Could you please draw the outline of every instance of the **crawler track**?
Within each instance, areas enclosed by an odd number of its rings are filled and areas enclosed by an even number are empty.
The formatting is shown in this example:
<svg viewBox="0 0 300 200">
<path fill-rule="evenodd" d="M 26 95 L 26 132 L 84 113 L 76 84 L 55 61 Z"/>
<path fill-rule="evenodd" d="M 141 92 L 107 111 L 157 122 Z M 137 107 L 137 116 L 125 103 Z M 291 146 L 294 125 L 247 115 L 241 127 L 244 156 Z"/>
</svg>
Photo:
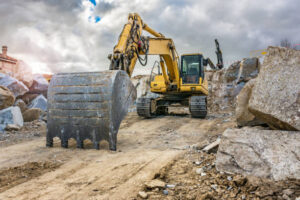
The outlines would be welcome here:
<svg viewBox="0 0 300 200">
<path fill-rule="evenodd" d="M 191 96 L 190 101 L 189 109 L 190 109 L 191 116 L 195 118 L 205 118 L 207 114 L 207 103 L 206 96 Z"/>
</svg>

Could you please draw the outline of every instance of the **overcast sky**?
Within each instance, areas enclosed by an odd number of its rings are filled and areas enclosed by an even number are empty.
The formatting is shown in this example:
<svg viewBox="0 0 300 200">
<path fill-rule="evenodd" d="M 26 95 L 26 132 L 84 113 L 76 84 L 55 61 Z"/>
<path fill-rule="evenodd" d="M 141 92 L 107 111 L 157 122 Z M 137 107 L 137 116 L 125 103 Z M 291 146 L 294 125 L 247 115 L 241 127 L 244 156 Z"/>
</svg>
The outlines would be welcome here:
<svg viewBox="0 0 300 200">
<path fill-rule="evenodd" d="M 109 62 L 107 56 L 112 50 L 124 25 L 127 21 L 128 12 L 138 12 L 145 22 L 154 29 L 173 39 L 179 54 L 195 52 L 201 52 L 215 61 L 215 50 L 214 39 L 218 38 L 223 53 L 225 65 L 228 65 L 234 61 L 250 56 L 250 51 L 263 49 L 270 45 L 278 45 L 283 38 L 287 38 L 294 44 L 300 44 L 300 1 L 296 0 L 228 0 L 224 1 L 208 0 L 96 0 L 0 0 L 0 45 L 7 45 L 9 55 L 22 59 L 32 67 L 34 72 L 55 72 L 96 71 L 108 69 Z M 142 72 L 143 68 L 139 65 L 136 72 Z M 152 66 L 154 59 L 152 59 L 148 67 Z"/>
</svg>

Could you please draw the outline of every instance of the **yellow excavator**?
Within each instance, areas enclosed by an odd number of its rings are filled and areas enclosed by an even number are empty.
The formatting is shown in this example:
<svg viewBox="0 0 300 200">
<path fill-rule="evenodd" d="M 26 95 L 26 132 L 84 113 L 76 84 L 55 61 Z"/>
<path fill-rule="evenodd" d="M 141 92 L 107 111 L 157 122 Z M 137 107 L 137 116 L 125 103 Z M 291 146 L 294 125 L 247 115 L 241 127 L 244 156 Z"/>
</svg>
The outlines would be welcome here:
<svg viewBox="0 0 300 200">
<path fill-rule="evenodd" d="M 136 100 L 136 89 L 131 82 L 130 78 L 138 60 L 144 67 L 147 63 L 149 55 L 159 55 L 159 72 L 151 79 L 151 92 L 159 94 L 157 97 L 142 97 L 137 100 L 137 111 L 138 115 L 148 118 L 160 114 L 165 114 L 169 106 L 175 103 L 188 106 L 192 117 L 196 117 L 205 118 L 207 111 L 207 106 L 208 84 L 205 78 L 204 70 L 204 66 L 209 65 L 213 69 L 219 69 L 223 68 L 222 52 L 216 39 L 218 64 L 215 66 L 209 58 L 204 58 L 202 54 L 183 54 L 180 59 L 172 39 L 166 37 L 162 34 L 155 31 L 142 21 L 141 17 L 135 13 L 131 13 L 128 17 L 128 22 L 124 27 L 119 37 L 117 45 L 113 48 L 113 53 L 108 56 L 110 63 L 109 70 L 100 72 L 68 73 L 63 73 L 55 74 L 52 78 L 48 90 L 47 134 L 46 141 L 46 146 L 53 147 L 53 137 L 59 137 L 61 141 L 61 146 L 67 148 L 69 138 L 76 139 L 78 148 L 83 148 L 83 144 L 85 139 L 91 140 L 95 149 L 99 149 L 99 143 L 102 139 L 108 141 L 110 150 L 116 150 L 117 135 L 120 124 L 125 115 L 127 114 L 128 108 Z M 155 37 L 147 37 L 142 35 L 143 29 Z"/>
</svg>

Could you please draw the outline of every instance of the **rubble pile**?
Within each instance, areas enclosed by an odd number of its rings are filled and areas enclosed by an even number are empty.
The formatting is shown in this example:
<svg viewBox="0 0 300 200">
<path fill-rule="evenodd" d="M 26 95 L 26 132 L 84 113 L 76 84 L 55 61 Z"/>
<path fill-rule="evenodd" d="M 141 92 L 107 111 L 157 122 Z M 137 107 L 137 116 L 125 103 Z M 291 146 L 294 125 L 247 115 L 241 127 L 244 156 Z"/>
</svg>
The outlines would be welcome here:
<svg viewBox="0 0 300 200">
<path fill-rule="evenodd" d="M 205 72 L 209 87 L 208 106 L 208 110 L 211 112 L 230 111 L 234 110 L 236 105 L 235 101 L 237 96 L 248 81 L 254 78 L 258 75 L 260 64 L 258 58 L 247 58 L 243 60 L 235 62 L 227 68 L 223 68 L 222 70 L 218 70 L 208 71 Z"/>
<path fill-rule="evenodd" d="M 253 176 L 246 176 L 238 174 L 229 174 L 225 172 L 219 172 L 216 168 L 216 155 L 213 153 L 209 154 L 195 149 L 191 149 L 181 157 L 177 158 L 174 162 L 168 165 L 155 175 L 153 182 L 163 183 L 165 184 L 155 185 L 152 187 L 148 187 L 148 182 L 145 182 L 143 190 L 138 193 L 136 199 L 140 200 L 143 199 L 186 199 L 209 200 L 229 199 L 232 200 L 244 200 L 263 199 L 267 200 L 272 199 L 295 199 L 300 196 L 300 192 L 299 188 L 300 180 L 291 179 L 284 181 L 276 181 L 265 178 L 261 178 Z"/>
<path fill-rule="evenodd" d="M 236 118 L 237 124 L 242 129 L 227 129 L 223 134 L 218 150 L 216 162 L 216 168 L 222 172 L 242 174 L 271 179 L 276 181 L 281 180 L 300 179 L 300 103 L 300 81 L 298 80 L 300 76 L 300 51 L 281 47 L 269 47 L 265 58 L 257 78 L 248 82 L 237 97 Z"/>
<path fill-rule="evenodd" d="M 12 77 L 7 74 L 0 73 L 0 132 L 4 132 L 5 130 L 12 129 L 21 128 L 23 125 L 23 121 L 28 122 L 42 118 L 47 110 L 47 102 L 46 95 L 48 87 L 48 81 L 41 75 L 27 76 L 20 74 L 17 76 Z M 16 79 L 18 76 L 20 80 Z"/>
</svg>

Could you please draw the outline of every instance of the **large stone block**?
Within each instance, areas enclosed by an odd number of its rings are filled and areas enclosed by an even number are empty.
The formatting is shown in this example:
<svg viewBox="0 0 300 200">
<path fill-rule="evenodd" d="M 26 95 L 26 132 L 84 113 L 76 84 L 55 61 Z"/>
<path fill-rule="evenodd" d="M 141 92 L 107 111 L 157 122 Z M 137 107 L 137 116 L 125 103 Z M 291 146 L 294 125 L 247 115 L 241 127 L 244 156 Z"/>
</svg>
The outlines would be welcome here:
<svg viewBox="0 0 300 200">
<path fill-rule="evenodd" d="M 13 105 L 15 100 L 14 94 L 7 88 L 3 86 L 0 86 L 0 110 L 3 109 L 4 109 Z"/>
<path fill-rule="evenodd" d="M 38 108 L 42 110 L 43 111 L 47 111 L 47 99 L 42 95 L 37 96 L 33 101 L 32 99 L 32 101 L 28 107 L 31 108 Z"/>
<path fill-rule="evenodd" d="M 137 98 L 143 97 L 147 95 L 147 94 L 151 92 L 150 89 L 150 76 L 148 75 L 139 75 L 137 76 L 136 76 L 132 78 L 131 79 L 132 84 L 133 84 L 137 91 Z"/>
<path fill-rule="evenodd" d="M 40 118 L 42 114 L 42 110 L 38 108 L 29 108 L 31 109 L 27 109 L 23 114 L 23 118 L 25 122 L 29 122 L 40 119 Z"/>
<path fill-rule="evenodd" d="M 35 74 L 33 78 L 33 83 L 31 87 L 29 89 L 31 94 L 32 93 L 43 94 L 45 96 L 47 96 L 47 92 L 49 84 L 47 80 L 45 79 L 43 75 L 37 74 Z"/>
<path fill-rule="evenodd" d="M 14 78 L 2 73 L 0 73 L 0 85 L 5 87 L 9 89 L 9 90 L 13 92 L 15 97 L 21 96 L 25 94 L 25 93 L 29 91 L 29 90 L 26 85 L 25 85 L 20 81 Z"/>
<path fill-rule="evenodd" d="M 249 101 L 249 110 L 258 118 L 265 122 L 274 129 L 291 130 L 300 130 L 300 55 L 300 51 L 279 47 L 269 47 L 258 77 L 256 79 L 256 83 L 253 88 L 251 97 Z"/>
<path fill-rule="evenodd" d="M 252 89 L 255 84 L 255 79 L 252 79 L 246 84 L 238 95 L 236 99 L 236 113 L 235 113 L 238 126 L 251 126 L 263 124 L 263 122 L 256 118 L 248 109 L 248 105 L 250 97 L 251 97 Z"/>
<path fill-rule="evenodd" d="M 0 111 L 0 131 L 3 131 L 6 127 L 9 124 L 14 125 L 18 125 L 16 126 L 22 127 L 23 125 L 23 119 L 21 111 L 19 107 L 15 106 L 16 107 L 9 107 Z"/>
<path fill-rule="evenodd" d="M 257 76 L 259 71 L 259 66 L 260 66 L 258 58 L 254 58 L 256 57 L 252 58 L 247 58 L 242 61 L 238 61 L 229 66 L 226 70 L 225 68 L 225 76 L 226 82 L 241 81 L 247 81 Z"/>
<path fill-rule="evenodd" d="M 21 99 L 19 99 L 15 101 L 14 106 L 18 106 L 20 109 L 23 114 L 27 109 L 27 106 L 25 102 Z"/>
<path fill-rule="evenodd" d="M 245 175 L 250 175 L 277 180 L 284 180 L 290 178 L 294 178 L 299 179 L 300 177 L 300 132 L 296 131 L 265 130 L 261 130 L 253 128 L 244 128 L 242 129 L 228 129 L 223 133 L 222 140 L 219 146 L 216 161 L 216 166 L 217 170 L 229 173 L 237 173 Z"/>
</svg>

